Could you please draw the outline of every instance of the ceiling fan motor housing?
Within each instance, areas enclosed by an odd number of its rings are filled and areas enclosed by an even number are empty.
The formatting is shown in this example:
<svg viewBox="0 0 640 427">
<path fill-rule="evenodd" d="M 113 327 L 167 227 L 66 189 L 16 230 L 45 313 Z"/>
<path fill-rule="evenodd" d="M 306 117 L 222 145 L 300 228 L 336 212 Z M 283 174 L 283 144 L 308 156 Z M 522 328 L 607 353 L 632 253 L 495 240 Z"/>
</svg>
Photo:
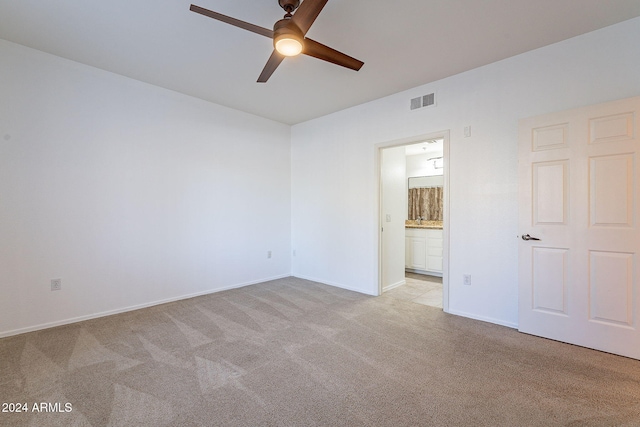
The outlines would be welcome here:
<svg viewBox="0 0 640 427">
<path fill-rule="evenodd" d="M 299 0 L 279 0 L 279 4 L 287 13 L 291 13 L 299 6 L 300 2 Z"/>
</svg>

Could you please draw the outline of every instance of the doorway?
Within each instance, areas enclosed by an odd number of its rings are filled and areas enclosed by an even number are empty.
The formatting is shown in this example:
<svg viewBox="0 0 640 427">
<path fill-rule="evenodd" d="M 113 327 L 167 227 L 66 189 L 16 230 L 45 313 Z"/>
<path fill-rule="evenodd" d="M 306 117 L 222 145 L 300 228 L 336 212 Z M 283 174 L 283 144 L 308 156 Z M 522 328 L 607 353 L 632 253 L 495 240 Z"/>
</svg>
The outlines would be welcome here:
<svg viewBox="0 0 640 427">
<path fill-rule="evenodd" d="M 378 145 L 379 200 L 379 294 L 448 310 L 449 230 L 448 226 L 449 210 L 448 181 L 449 132 L 445 131 Z"/>
</svg>

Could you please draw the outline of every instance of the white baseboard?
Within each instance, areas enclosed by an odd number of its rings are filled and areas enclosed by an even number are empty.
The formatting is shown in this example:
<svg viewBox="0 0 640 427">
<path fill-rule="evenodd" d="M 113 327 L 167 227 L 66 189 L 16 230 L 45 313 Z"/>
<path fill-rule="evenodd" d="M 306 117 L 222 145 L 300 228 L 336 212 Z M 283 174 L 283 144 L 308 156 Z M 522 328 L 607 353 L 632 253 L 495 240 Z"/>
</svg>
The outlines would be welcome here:
<svg viewBox="0 0 640 427">
<path fill-rule="evenodd" d="M 395 283 L 387 286 L 385 287 L 383 287 L 383 292 L 385 292 L 398 287 L 406 284 L 406 280 L 402 280 L 400 281 Z"/>
<path fill-rule="evenodd" d="M 325 280 L 302 275 L 292 274 L 293 277 L 316 282 L 330 286 L 352 291 L 367 295 L 378 296 L 378 293 L 364 290 L 360 288 L 356 288 L 337 283 L 331 282 Z"/>
<path fill-rule="evenodd" d="M 7 337 L 49 328 L 59 326 L 75 323 L 83 321 L 112 315 L 136 310 L 177 301 L 215 293 L 279 279 L 292 276 L 289 274 L 285 274 L 261 279 L 259 280 L 235 284 L 223 287 L 185 295 L 178 296 L 146 303 L 126 307 L 107 311 L 60 320 L 12 330 L 0 332 L 0 338 Z"/>
<path fill-rule="evenodd" d="M 482 321 L 499 325 L 515 329 L 518 329 L 518 324 L 516 323 L 510 322 L 500 319 L 493 318 L 484 316 L 480 316 L 473 314 L 461 311 L 455 310 L 448 310 L 447 313 L 476 320 Z"/>
</svg>

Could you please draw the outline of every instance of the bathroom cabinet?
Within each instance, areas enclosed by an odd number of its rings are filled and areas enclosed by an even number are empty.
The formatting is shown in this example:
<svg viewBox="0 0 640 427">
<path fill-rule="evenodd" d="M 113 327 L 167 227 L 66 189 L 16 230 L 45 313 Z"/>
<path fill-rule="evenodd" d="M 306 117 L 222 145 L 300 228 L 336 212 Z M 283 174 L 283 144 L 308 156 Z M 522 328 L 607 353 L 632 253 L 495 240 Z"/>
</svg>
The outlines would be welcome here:
<svg viewBox="0 0 640 427">
<path fill-rule="evenodd" d="M 442 229 L 412 228 L 405 228 L 405 268 L 411 270 L 415 270 L 416 272 L 437 275 L 442 275 L 443 253 L 443 236 Z"/>
</svg>

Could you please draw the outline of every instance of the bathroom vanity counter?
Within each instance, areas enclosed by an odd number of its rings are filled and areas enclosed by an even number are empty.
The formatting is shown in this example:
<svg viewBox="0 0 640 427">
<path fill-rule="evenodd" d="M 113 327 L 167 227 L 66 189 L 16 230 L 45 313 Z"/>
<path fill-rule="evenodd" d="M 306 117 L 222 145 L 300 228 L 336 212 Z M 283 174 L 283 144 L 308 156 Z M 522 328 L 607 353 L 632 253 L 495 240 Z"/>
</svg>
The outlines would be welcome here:
<svg viewBox="0 0 640 427">
<path fill-rule="evenodd" d="M 422 221 L 419 225 L 416 220 L 405 220 L 405 229 L 443 229 L 443 221 Z"/>
</svg>

